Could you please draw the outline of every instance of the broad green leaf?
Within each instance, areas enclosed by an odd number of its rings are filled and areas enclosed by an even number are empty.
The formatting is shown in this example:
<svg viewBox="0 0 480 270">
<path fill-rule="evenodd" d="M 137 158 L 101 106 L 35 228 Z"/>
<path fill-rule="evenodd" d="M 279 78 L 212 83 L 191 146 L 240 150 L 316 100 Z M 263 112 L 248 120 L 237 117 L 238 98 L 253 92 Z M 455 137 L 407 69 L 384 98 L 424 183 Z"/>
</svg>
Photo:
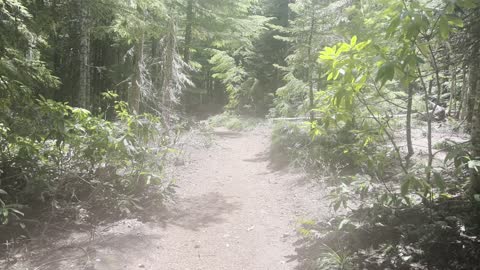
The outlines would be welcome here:
<svg viewBox="0 0 480 270">
<path fill-rule="evenodd" d="M 11 210 L 12 212 L 22 216 L 24 216 L 24 213 L 16 209 L 10 208 L 10 212 Z"/>
<path fill-rule="evenodd" d="M 406 196 L 407 195 L 410 188 L 412 178 L 410 177 L 409 177 L 405 179 L 401 186 L 401 192 L 402 196 Z"/>
<path fill-rule="evenodd" d="M 350 43 L 351 48 L 355 47 L 355 46 L 357 43 L 357 36 L 353 36 Z"/>
<path fill-rule="evenodd" d="M 401 21 L 400 16 L 399 14 L 398 16 L 393 19 L 388 27 L 386 31 L 387 37 L 387 38 L 393 36 L 393 35 L 397 29 Z"/>
<path fill-rule="evenodd" d="M 381 66 L 377 73 L 376 79 L 374 79 L 378 82 L 379 80 L 382 84 L 383 85 L 388 81 L 393 79 L 395 74 L 395 67 L 393 63 L 389 62 L 387 62 Z"/>
<path fill-rule="evenodd" d="M 371 40 L 369 40 L 367 41 L 358 43 L 355 47 L 356 50 L 359 51 L 363 50 L 366 47 L 371 43 Z"/>
<path fill-rule="evenodd" d="M 438 25 L 439 29 L 440 37 L 445 40 L 448 39 L 449 34 L 450 32 L 450 28 L 449 23 L 445 16 L 441 16 L 439 20 Z"/>
<path fill-rule="evenodd" d="M 337 211 L 340 207 L 342 202 L 339 200 L 340 201 L 336 201 L 333 206 L 334 211 Z"/>
<path fill-rule="evenodd" d="M 446 186 L 445 182 L 443 178 L 438 172 L 434 172 L 433 175 L 433 180 L 435 185 L 443 192 L 445 190 Z"/>
<path fill-rule="evenodd" d="M 333 79 L 334 73 L 332 72 L 331 71 L 328 75 L 327 80 L 329 81 Z"/>
<path fill-rule="evenodd" d="M 447 16 L 448 20 L 448 22 L 449 24 L 454 26 L 457 27 L 463 28 L 464 27 L 464 23 L 462 19 L 458 17 L 453 16 L 449 15 L 451 16 Z"/>
<path fill-rule="evenodd" d="M 420 20 L 421 20 L 421 17 L 417 16 L 415 19 L 415 20 L 410 21 L 410 22 L 407 26 L 407 31 L 405 37 L 409 40 L 415 40 L 419 34 L 420 33 L 422 24 Z"/>
<path fill-rule="evenodd" d="M 342 220 L 338 227 L 338 230 L 341 230 L 347 225 L 351 222 L 350 219 L 346 218 Z"/>
<path fill-rule="evenodd" d="M 428 44 L 424 43 L 420 43 L 422 44 L 417 44 L 417 46 L 423 56 L 428 57 L 429 57 L 429 51 Z"/>
<path fill-rule="evenodd" d="M 468 163 L 468 168 L 477 170 L 478 172 L 478 168 L 480 167 L 480 160 L 470 160 Z"/>
<path fill-rule="evenodd" d="M 349 45 L 346 43 L 342 43 L 338 48 L 335 53 L 335 54 L 337 57 L 341 55 L 344 52 L 348 52 L 350 49 Z"/>
</svg>

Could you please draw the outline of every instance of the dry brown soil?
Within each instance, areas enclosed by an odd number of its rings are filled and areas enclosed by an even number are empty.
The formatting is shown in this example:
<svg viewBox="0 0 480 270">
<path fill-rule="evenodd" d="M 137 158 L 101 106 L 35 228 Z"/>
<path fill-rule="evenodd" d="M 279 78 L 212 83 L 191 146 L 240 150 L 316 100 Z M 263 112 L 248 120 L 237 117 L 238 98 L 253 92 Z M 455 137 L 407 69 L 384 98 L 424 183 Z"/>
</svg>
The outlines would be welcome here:
<svg viewBox="0 0 480 270">
<path fill-rule="evenodd" d="M 55 243 L 47 252 L 41 251 L 24 261 L 19 257 L 19 263 L 13 269 L 183 269 L 200 269 L 211 270 L 224 269 L 267 270 L 294 269 L 297 264 L 295 260 L 296 251 L 294 243 L 298 238 L 296 231 L 301 220 L 329 216 L 327 203 L 320 185 L 311 182 L 305 174 L 275 169 L 270 166 L 268 155 L 271 132 L 268 127 L 261 126 L 252 131 L 240 133 L 219 129 L 215 130 L 211 146 L 207 147 L 186 143 L 184 158 L 171 170 L 179 185 L 174 203 L 169 203 L 166 212 L 153 214 L 162 216 L 155 221 L 143 222 L 134 219 L 120 221 L 97 229 L 95 239 L 84 233 L 71 233 L 67 239 Z"/>
</svg>

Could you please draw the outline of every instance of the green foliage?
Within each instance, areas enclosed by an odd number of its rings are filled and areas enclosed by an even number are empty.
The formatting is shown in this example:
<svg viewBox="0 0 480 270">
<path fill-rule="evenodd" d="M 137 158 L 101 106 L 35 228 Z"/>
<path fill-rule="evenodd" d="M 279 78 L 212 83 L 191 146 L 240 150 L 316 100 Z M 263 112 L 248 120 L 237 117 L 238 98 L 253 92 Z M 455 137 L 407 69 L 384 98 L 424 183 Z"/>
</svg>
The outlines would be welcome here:
<svg viewBox="0 0 480 270">
<path fill-rule="evenodd" d="M 322 171 L 328 171 L 340 173 L 345 172 L 349 172 L 355 169 L 365 168 L 375 151 L 376 147 L 368 134 L 353 130 L 346 126 L 338 129 L 329 129 L 323 130 L 321 135 L 317 133 L 319 129 L 309 123 L 279 122 L 274 127 L 272 138 L 272 147 L 271 152 L 273 160 L 280 158 L 285 158 L 288 160 L 277 160 L 282 162 L 286 161 L 301 167 Z"/>
<path fill-rule="evenodd" d="M 279 88 L 276 92 L 276 96 L 274 100 L 274 106 L 270 112 L 270 116 L 275 117 L 275 116 L 294 117 L 308 111 L 307 97 L 308 85 L 303 81 L 295 77 L 293 73 L 289 72 L 285 77 L 286 83 L 284 86 Z"/>
<path fill-rule="evenodd" d="M 292 142 L 280 134 L 288 132 L 282 128 L 273 135 L 281 149 L 294 149 L 299 145 L 300 159 L 307 160 L 324 155 L 337 157 L 338 151 L 348 144 L 347 152 L 362 164 L 352 171 L 342 170 L 334 175 L 329 194 L 332 208 L 337 211 L 343 208 L 345 215 L 308 227 L 307 236 L 300 250 L 307 254 L 319 254 L 314 258 L 304 258 L 305 266 L 329 269 L 330 265 L 337 268 L 346 257 L 354 269 L 424 269 L 468 268 L 478 255 L 474 242 L 479 231 L 470 211 L 476 207 L 476 201 L 465 199 L 465 176 L 478 169 L 477 162 L 471 159 L 468 144 L 437 144 L 437 149 L 448 152 L 444 167 L 432 161 L 437 153 L 429 152 L 429 162 L 425 165 L 408 157 L 403 161 L 403 148 L 399 146 L 398 123 L 392 115 L 404 114 L 407 109 L 408 94 L 412 96 L 414 109 L 429 114 L 431 99 L 438 103 L 445 85 L 456 70 L 447 67 L 459 62 L 464 52 L 454 56 L 445 52 L 457 32 L 462 30 L 468 9 L 478 7 L 476 1 L 395 1 L 354 1 L 343 13 L 349 18 L 337 26 L 334 32 L 342 36 L 315 55 L 322 72 L 314 88 L 316 120 L 302 130 L 303 137 L 291 136 Z M 312 78 L 290 68 L 284 70 L 289 73 L 289 90 L 280 89 L 275 112 L 287 114 L 309 112 L 304 100 Z M 342 141 L 315 153 L 322 140 L 350 132 L 355 135 L 355 139 L 346 143 Z M 438 251 L 448 246 L 454 250 L 451 257 Z M 299 1 L 298 6 L 310 1 Z M 431 139 L 430 128 L 427 136 Z M 361 146 L 370 144 L 371 148 Z"/>
<path fill-rule="evenodd" d="M 409 208 L 393 208 L 377 207 L 355 210 L 348 214 L 338 216 L 327 221 L 304 225 L 305 229 L 309 231 L 309 237 L 305 237 L 298 249 L 301 255 L 300 260 L 306 269 L 321 269 L 318 265 L 335 265 L 339 267 L 342 262 L 348 262 L 352 269 L 421 269 L 427 267 L 434 269 L 443 269 L 448 268 L 459 269 L 470 268 L 475 261 L 478 254 L 476 239 L 479 229 L 477 222 L 478 215 L 475 211 L 469 212 L 477 206 L 458 198 L 441 201 L 431 210 L 419 207 Z M 318 254 L 312 258 L 302 254 Z M 449 247 L 448 252 L 442 248 Z"/>
<path fill-rule="evenodd" d="M 144 0 L 128 1 L 104 0 L 104 4 L 109 4 L 117 10 L 114 10 L 116 16 L 111 28 L 121 38 L 131 44 L 138 42 L 142 34 L 148 37 L 157 37 L 165 31 L 165 27 L 160 27 L 158 21 L 161 20 L 166 24 L 166 17 L 168 14 L 166 4 L 171 1 L 160 1 Z"/>
<path fill-rule="evenodd" d="M 215 50 L 213 56 L 209 61 L 212 66 L 212 71 L 216 72 L 212 76 L 213 78 L 218 79 L 225 85 L 227 93 L 229 98 L 229 102 L 227 106 L 228 109 L 236 109 L 239 105 L 239 98 L 241 94 L 242 85 L 246 80 L 246 73 L 242 66 L 237 66 L 234 58 L 230 56 L 226 52 L 222 51 Z"/>
<path fill-rule="evenodd" d="M 343 270 L 354 269 L 351 261 L 351 257 L 347 254 L 345 254 L 340 251 L 336 251 L 331 248 L 327 246 L 325 246 L 325 250 L 322 256 L 317 260 L 316 265 L 317 269 L 324 269 L 329 270 L 327 269 L 335 270 L 339 269 Z"/>
<path fill-rule="evenodd" d="M 8 119 L 0 118 L 2 129 L 0 136 L 0 144 L 2 151 L 0 162 L 2 183 L 2 188 L 8 195 L 2 203 L 4 209 L 8 209 L 8 213 L 18 213 L 6 202 L 18 202 L 27 206 L 39 199 L 41 204 L 63 205 L 68 208 L 77 205 L 91 212 L 99 211 L 104 215 L 124 215 L 151 203 L 158 204 L 171 192 L 172 184 L 162 178 L 163 159 L 169 149 L 169 140 L 163 136 L 159 119 L 150 115 L 129 115 L 125 102 L 117 102 L 115 107 L 118 120 L 111 122 L 92 115 L 89 111 L 39 97 L 30 103 L 30 114 L 15 115 L 15 119 L 22 120 L 12 122 Z M 149 190 L 157 190 L 147 196 Z"/>
<path fill-rule="evenodd" d="M 15 219 L 20 219 L 20 216 L 24 216 L 24 214 L 18 209 L 22 207 L 22 205 L 15 204 L 11 204 L 7 205 L 0 197 L 0 225 L 4 225 L 8 224 L 10 218 L 12 217 Z M 8 195 L 8 193 L 0 188 L 0 195 Z"/>
<path fill-rule="evenodd" d="M 259 119 L 248 117 L 241 116 L 227 112 L 226 113 L 220 114 L 212 117 L 207 120 L 208 125 L 212 127 L 225 127 L 231 130 L 236 131 L 243 131 L 250 130 L 254 128 L 258 125 L 261 120 Z"/>
</svg>

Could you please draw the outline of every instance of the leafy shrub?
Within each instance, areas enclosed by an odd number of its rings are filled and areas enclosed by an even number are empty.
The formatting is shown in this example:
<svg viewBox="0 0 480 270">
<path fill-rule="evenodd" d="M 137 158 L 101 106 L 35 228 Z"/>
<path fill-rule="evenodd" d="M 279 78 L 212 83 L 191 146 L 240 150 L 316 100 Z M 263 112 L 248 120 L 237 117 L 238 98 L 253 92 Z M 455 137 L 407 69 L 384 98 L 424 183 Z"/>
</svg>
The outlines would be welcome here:
<svg viewBox="0 0 480 270">
<path fill-rule="evenodd" d="M 225 127 L 231 130 L 236 131 L 240 131 L 249 130 L 255 127 L 260 121 L 259 119 L 239 116 L 228 112 L 214 116 L 208 119 L 208 125 L 215 127 Z"/>
<path fill-rule="evenodd" d="M 478 204 L 461 198 L 452 198 L 435 203 L 431 208 L 418 207 L 389 208 L 377 205 L 372 207 L 355 210 L 346 215 L 342 215 L 325 222 L 304 224 L 302 230 L 307 232 L 299 248 L 300 260 L 306 269 L 470 269 L 478 260 L 479 253 L 477 236 L 480 232 L 478 210 Z M 332 262 L 332 254 L 339 254 L 338 258 L 345 259 L 336 261 L 335 268 L 321 268 L 321 266 Z M 340 262 L 344 262 L 347 258 L 351 268 L 339 268 Z"/>
<path fill-rule="evenodd" d="M 286 161 L 298 166 L 314 169 L 329 169 L 333 171 L 339 171 L 346 172 L 365 165 L 369 159 L 370 155 L 373 155 L 375 147 L 372 140 L 367 142 L 363 132 L 345 127 L 337 129 L 330 129 L 326 130 L 321 134 L 316 134 L 316 129 L 309 123 L 302 123 L 288 122 L 284 121 L 276 124 L 273 131 L 271 154 L 273 161 L 279 161 L 278 157 L 287 157 Z"/>
<path fill-rule="evenodd" d="M 1 188 L 0 223 L 5 224 L 13 219 L 19 222 L 18 207 L 22 205 L 24 213 L 38 218 L 46 208 L 54 215 L 62 215 L 73 220 L 78 218 L 79 209 L 92 213 L 90 222 L 97 215 L 121 217 L 149 205 L 160 205 L 172 191 L 173 185 L 163 180 L 162 173 L 164 157 L 168 151 L 170 142 L 163 130 L 159 119 L 151 115 L 132 115 L 128 113 L 127 106 L 125 102 L 115 102 L 116 121 L 108 121 L 92 114 L 86 110 L 72 107 L 67 104 L 41 98 L 32 101 L 27 98 L 22 102 L 31 105 L 17 111 L 9 106 L 0 107 L 6 112 L 6 116 L 0 119 L 0 179 Z"/>
</svg>

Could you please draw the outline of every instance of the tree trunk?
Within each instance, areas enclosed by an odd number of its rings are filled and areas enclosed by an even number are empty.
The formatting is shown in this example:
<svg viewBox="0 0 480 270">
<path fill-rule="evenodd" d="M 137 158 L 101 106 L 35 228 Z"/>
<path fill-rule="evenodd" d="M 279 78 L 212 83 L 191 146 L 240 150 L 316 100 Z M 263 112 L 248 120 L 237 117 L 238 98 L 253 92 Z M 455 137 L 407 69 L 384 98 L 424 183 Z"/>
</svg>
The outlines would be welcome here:
<svg viewBox="0 0 480 270">
<path fill-rule="evenodd" d="M 479 76 L 478 77 L 479 66 L 478 62 L 474 60 L 477 57 L 472 56 L 471 61 L 469 79 L 469 94 L 467 97 L 465 111 L 466 109 L 466 117 L 467 123 L 471 124 L 473 123 L 474 111 L 475 107 L 476 91 L 475 93 L 476 86 Z"/>
<path fill-rule="evenodd" d="M 480 59 L 479 53 L 480 49 L 480 33 L 479 35 L 480 28 L 480 24 L 477 20 L 471 23 L 469 28 L 467 38 L 473 45 L 471 48 L 471 52 L 467 63 L 469 67 L 469 94 L 468 98 L 466 102 L 467 107 L 465 108 L 466 112 L 466 121 L 470 124 L 469 128 L 473 128 L 474 124 L 474 119 L 475 114 L 476 102 L 479 96 L 477 92 L 478 82 L 480 78 L 478 73 L 480 70 L 480 65 L 478 62 Z M 474 16 L 480 15 L 480 9 L 477 9 Z"/>
<path fill-rule="evenodd" d="M 171 86 L 173 75 L 174 69 L 176 48 L 175 25 L 173 21 L 170 22 L 169 31 L 165 38 L 165 48 L 163 54 L 162 90 L 162 97 L 163 115 L 166 120 L 169 116 L 172 102 L 174 98 L 174 94 L 172 91 Z"/>
<path fill-rule="evenodd" d="M 151 40 L 151 56 L 153 63 L 152 67 L 151 65 L 151 70 L 152 82 L 155 89 L 161 89 L 162 85 L 161 84 L 161 73 L 162 75 L 161 59 L 162 55 L 161 54 L 161 41 L 162 40 L 155 38 Z"/>
<path fill-rule="evenodd" d="M 89 75 L 89 63 L 90 47 L 89 45 L 90 41 L 90 37 L 88 23 L 88 9 L 86 0 L 79 0 L 78 4 L 79 12 L 79 31 L 80 35 L 79 54 L 79 71 L 78 94 L 78 103 L 79 107 L 86 108 L 90 107 L 88 102 L 90 90 Z"/>
<path fill-rule="evenodd" d="M 428 139 L 428 151 L 429 157 L 428 156 L 427 176 L 428 183 L 431 179 L 431 174 L 433 167 L 432 168 L 433 162 L 433 158 L 434 158 L 432 150 L 432 121 L 436 110 L 439 105 L 441 99 L 442 85 L 440 77 L 440 69 L 437 62 L 437 58 L 433 48 L 430 44 L 428 46 L 431 58 L 431 66 L 433 67 L 435 83 L 437 88 L 436 98 L 436 102 L 432 109 L 428 115 L 428 129 L 427 133 Z M 429 87 L 429 96 L 431 95 L 432 83 Z M 427 111 L 428 109 L 428 97 L 427 99 Z"/>
<path fill-rule="evenodd" d="M 130 108 L 133 113 L 140 113 L 140 100 L 141 96 L 142 76 L 143 59 L 144 41 L 144 34 L 142 33 L 134 48 L 133 63 L 134 67 L 134 71 L 132 77 L 130 89 L 129 88 L 128 103 Z"/>
<path fill-rule="evenodd" d="M 314 26 L 315 28 L 315 11 L 316 7 L 312 2 L 311 10 L 310 31 L 307 46 L 308 46 L 307 50 L 308 64 L 307 73 L 307 77 L 309 89 L 309 108 L 310 120 L 312 123 L 315 119 L 314 108 L 314 103 L 313 74 L 312 76 L 313 68 L 312 50 L 313 40 L 313 36 L 315 31 Z"/>
<path fill-rule="evenodd" d="M 426 86 L 422 79 L 421 78 L 424 90 L 424 99 L 426 108 L 427 118 L 427 141 L 428 157 L 427 170 L 426 174 L 427 178 L 427 181 L 430 181 L 431 177 L 431 172 L 433 161 L 432 139 L 432 121 L 434 110 L 430 110 L 429 107 L 429 93 L 431 93 L 433 86 L 433 80 L 429 80 L 429 84 L 427 89 Z M 420 76 L 422 76 L 420 72 L 419 71 Z"/>
<path fill-rule="evenodd" d="M 183 56 L 184 62 L 188 63 L 190 59 L 190 52 L 192 37 L 192 32 L 194 16 L 193 7 L 193 0 L 188 0 L 186 14 L 186 22 L 185 37 L 184 52 Z"/>
<path fill-rule="evenodd" d="M 410 159 L 414 154 L 413 143 L 412 145 L 411 124 L 412 108 L 413 100 L 413 84 L 408 85 L 408 96 L 407 105 L 406 126 L 406 137 L 408 153 L 407 152 L 406 161 L 407 167 L 408 167 L 410 163 Z"/>
<path fill-rule="evenodd" d="M 460 96 L 461 94 L 461 100 L 460 100 L 458 109 L 455 116 L 456 119 L 465 119 L 461 116 L 464 114 L 464 110 L 465 106 L 464 105 L 464 101 L 467 100 L 468 87 L 467 86 L 467 70 L 465 66 L 463 66 L 462 71 L 462 86 Z"/>
<path fill-rule="evenodd" d="M 480 161 L 480 77 L 477 75 L 480 71 L 480 66 L 478 62 L 480 59 L 480 45 L 477 41 L 477 43 L 473 48 L 472 58 L 471 75 L 473 75 L 470 79 L 470 95 L 474 101 L 474 103 L 471 115 L 472 116 L 471 129 L 471 140 L 473 148 L 472 154 L 474 160 Z M 480 194 L 480 167 L 478 166 L 471 170 L 471 189 L 474 194 Z"/>
<path fill-rule="evenodd" d="M 475 91 L 476 101 L 475 103 L 472 121 L 471 140 L 473 148 L 472 154 L 474 160 L 480 161 L 480 81 L 477 81 L 475 89 L 471 89 Z M 480 171 L 479 173 L 480 167 L 478 166 L 471 170 L 471 189 L 474 194 L 480 194 Z"/>
<path fill-rule="evenodd" d="M 457 68 L 454 62 L 449 55 L 453 55 L 454 53 L 452 50 L 450 43 L 447 43 L 449 49 L 448 60 L 450 68 L 449 67 L 450 75 L 450 97 L 449 101 L 447 114 L 448 116 L 452 116 L 452 109 L 456 114 L 457 108 L 457 103 L 456 99 L 457 91 Z"/>
<path fill-rule="evenodd" d="M 278 21 L 279 19 L 279 25 L 285 27 L 289 26 L 290 13 L 291 11 L 289 7 L 290 0 L 280 0 L 278 4 L 279 10 Z"/>
</svg>

